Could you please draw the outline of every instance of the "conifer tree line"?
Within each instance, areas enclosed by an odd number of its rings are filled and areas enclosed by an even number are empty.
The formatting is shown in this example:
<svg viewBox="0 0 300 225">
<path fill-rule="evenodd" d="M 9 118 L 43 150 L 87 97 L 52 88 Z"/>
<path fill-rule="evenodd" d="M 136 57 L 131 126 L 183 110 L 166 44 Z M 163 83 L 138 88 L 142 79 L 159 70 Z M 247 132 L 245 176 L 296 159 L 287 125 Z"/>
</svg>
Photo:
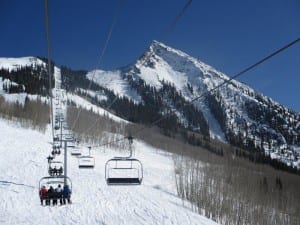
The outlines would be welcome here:
<svg viewBox="0 0 300 225">
<path fill-rule="evenodd" d="M 227 104 L 219 90 L 214 93 L 207 95 L 207 102 L 212 112 L 219 123 L 229 143 L 237 147 L 248 150 L 248 152 L 241 151 L 241 153 L 236 155 L 247 158 L 253 161 L 261 163 L 267 163 L 276 168 L 298 173 L 297 168 L 292 165 L 292 161 L 297 161 L 300 156 L 298 152 L 293 149 L 293 145 L 300 145 L 300 114 L 288 109 L 286 109 L 281 105 L 272 103 L 270 99 L 263 98 L 259 93 L 247 93 L 248 95 L 253 97 L 255 100 L 240 101 L 237 95 L 231 96 L 230 92 L 225 92 L 226 98 L 232 98 L 236 104 L 242 104 L 241 108 L 244 108 L 250 121 L 247 122 L 243 114 L 242 115 L 235 111 L 235 109 Z M 271 155 L 274 151 L 283 157 L 283 160 L 291 162 L 290 167 L 280 160 L 271 158 Z"/>
<path fill-rule="evenodd" d="M 25 92 L 29 94 L 36 94 L 44 96 L 49 96 L 49 77 L 47 71 L 47 67 L 42 65 L 32 65 L 30 66 L 21 66 L 15 69 L 11 70 L 3 68 L 0 69 L 0 76 L 4 81 L 6 80 L 9 82 L 3 82 L 3 89 L 8 93 L 20 93 Z M 54 84 L 54 78 L 52 75 L 52 84 Z"/>
<path fill-rule="evenodd" d="M 90 82 L 86 77 L 86 71 L 74 71 L 68 68 L 62 67 L 61 74 L 67 91 L 74 92 L 80 96 L 86 98 L 92 103 L 105 108 L 111 106 L 110 110 L 118 116 L 132 122 L 150 125 L 154 122 L 164 117 L 157 125 L 166 136 L 174 137 L 179 133 L 184 133 L 183 137 L 187 136 L 186 134 L 189 130 L 204 136 L 206 140 L 209 140 L 209 126 L 202 112 L 185 100 L 181 93 L 178 93 L 173 84 L 162 81 L 163 87 L 158 90 L 154 87 L 146 84 L 143 80 L 139 80 L 135 81 L 129 78 L 129 82 L 132 88 L 136 90 L 141 97 L 142 101 L 141 103 L 137 103 L 127 97 L 115 95 L 113 92 L 94 83 L 90 86 Z M 96 92 L 106 96 L 106 99 L 99 100 L 98 96 L 94 96 L 88 95 L 85 90 L 89 87 Z M 177 111 L 183 115 L 182 119 L 176 115 Z M 190 144 L 195 144 L 192 140 Z M 111 105 L 112 101 L 115 103 Z"/>
</svg>

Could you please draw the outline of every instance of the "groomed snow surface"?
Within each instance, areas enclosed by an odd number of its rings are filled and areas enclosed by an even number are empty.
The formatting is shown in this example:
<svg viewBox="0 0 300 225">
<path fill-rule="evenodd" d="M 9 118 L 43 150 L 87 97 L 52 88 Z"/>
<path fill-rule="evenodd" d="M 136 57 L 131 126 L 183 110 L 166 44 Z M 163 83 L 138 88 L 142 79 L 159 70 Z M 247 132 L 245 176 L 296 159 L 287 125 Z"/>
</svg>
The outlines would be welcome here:
<svg viewBox="0 0 300 225">
<path fill-rule="evenodd" d="M 44 134 L 32 130 L 21 128 L 16 124 L 0 118 L 0 132 L 1 136 L 0 147 L 0 224 L 4 225 L 20 224 L 37 225 L 80 224 L 103 224 L 110 225 L 126 224 L 130 225 L 153 224 L 205 224 L 212 225 L 216 223 L 191 211 L 188 202 L 183 206 L 181 199 L 176 196 L 176 190 L 174 178 L 172 156 L 135 140 L 134 147 L 135 157 L 142 161 L 144 168 L 144 179 L 141 186 L 107 186 L 104 177 L 104 166 L 106 161 L 112 157 L 121 155 L 120 151 L 115 151 L 111 149 L 96 149 L 92 151 L 96 161 L 95 169 L 89 170 L 79 170 L 77 159 L 69 154 L 68 175 L 72 180 L 73 186 L 72 205 L 41 207 L 38 192 L 38 183 L 40 178 L 47 175 L 47 162 L 46 158 L 49 154 L 51 149 L 50 139 L 50 131 Z"/>
</svg>

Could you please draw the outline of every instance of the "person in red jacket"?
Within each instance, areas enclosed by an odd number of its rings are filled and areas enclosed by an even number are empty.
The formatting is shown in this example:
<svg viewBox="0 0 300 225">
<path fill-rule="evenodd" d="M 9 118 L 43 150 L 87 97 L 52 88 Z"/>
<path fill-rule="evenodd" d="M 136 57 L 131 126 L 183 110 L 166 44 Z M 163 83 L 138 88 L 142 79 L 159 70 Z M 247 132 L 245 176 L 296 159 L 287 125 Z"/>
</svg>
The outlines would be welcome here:
<svg viewBox="0 0 300 225">
<path fill-rule="evenodd" d="M 42 186 L 42 187 L 39 192 L 40 199 L 41 201 L 41 205 L 43 205 L 43 200 L 46 200 L 47 198 L 47 190 L 45 186 Z"/>
</svg>

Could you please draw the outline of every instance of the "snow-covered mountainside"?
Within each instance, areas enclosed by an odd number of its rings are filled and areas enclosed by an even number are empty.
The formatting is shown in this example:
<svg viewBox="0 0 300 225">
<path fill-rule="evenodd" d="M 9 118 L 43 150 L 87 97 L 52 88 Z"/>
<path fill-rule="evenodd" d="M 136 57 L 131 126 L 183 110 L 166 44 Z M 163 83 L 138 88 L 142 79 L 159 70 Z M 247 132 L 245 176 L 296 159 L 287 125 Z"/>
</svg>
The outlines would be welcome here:
<svg viewBox="0 0 300 225">
<path fill-rule="evenodd" d="M 28 66 L 32 66 L 34 67 L 42 65 L 44 66 L 47 64 L 41 60 L 35 57 L 31 57 L 30 55 L 30 57 L 12 58 L 8 58 L 0 57 L 0 68 L 3 69 L 9 69 L 10 71 L 19 69 L 19 68 Z"/>
<path fill-rule="evenodd" d="M 178 121 L 186 127 L 204 134 L 205 126 L 195 122 L 195 118 L 203 115 L 209 127 L 210 136 L 232 144 L 265 153 L 273 158 L 277 158 L 291 166 L 299 166 L 300 147 L 300 114 L 288 109 L 244 84 L 237 81 L 232 81 L 212 93 L 208 91 L 229 79 L 229 77 L 197 59 L 190 56 L 183 52 L 170 47 L 160 42 L 154 41 L 146 53 L 132 65 L 113 71 L 92 71 L 86 76 L 91 80 L 121 96 L 127 96 L 135 102 L 139 101 L 145 106 L 159 105 L 157 110 L 162 115 L 170 111 L 176 115 Z M 204 94 L 206 93 L 204 97 L 191 104 L 198 109 L 193 116 L 185 106 L 189 105 L 193 99 Z"/>
<path fill-rule="evenodd" d="M 95 158 L 95 168 L 91 170 L 79 170 L 78 165 L 78 159 L 68 153 L 69 160 L 68 165 L 68 175 L 72 181 L 72 205 L 41 207 L 38 192 L 38 185 L 41 178 L 47 175 L 48 166 L 46 158 L 52 149 L 50 142 L 51 138 L 50 130 L 44 134 L 28 129 L 21 128 L 16 124 L 0 119 L 0 131 L 2 138 L 0 142 L 0 224 L 5 225 L 17 224 L 32 225 L 83 224 L 87 225 L 102 224 L 112 225 L 171 224 L 202 224 L 212 225 L 216 223 L 191 211 L 188 202 L 183 206 L 182 201 L 176 194 L 172 156 L 156 150 L 137 140 L 134 145 L 135 156 L 141 160 L 144 166 L 144 180 L 141 186 L 107 186 L 104 177 L 104 171 L 105 162 L 112 157 L 121 153 L 112 149 L 95 149 L 92 154 Z M 82 152 L 87 151 L 82 147 Z"/>
<path fill-rule="evenodd" d="M 60 71 L 63 78 L 62 89 L 66 91 L 69 101 L 78 106 L 87 106 L 86 101 L 90 101 L 88 109 L 100 112 L 100 108 L 108 108 L 119 117 L 131 122 L 141 123 L 149 125 L 164 116 L 160 123 L 156 123 L 166 135 L 175 137 L 179 132 L 189 143 L 203 146 L 203 140 L 198 140 L 188 132 L 192 131 L 201 134 L 207 139 L 215 138 L 233 145 L 267 157 L 267 161 L 276 159 L 291 167 L 300 167 L 300 114 L 288 109 L 244 84 L 237 81 L 232 81 L 213 92 L 208 91 L 230 78 L 229 77 L 201 61 L 155 40 L 144 55 L 131 65 L 111 71 L 100 70 L 87 72 L 55 67 L 54 71 Z M 46 63 L 39 59 L 30 57 L 15 59 L 0 58 L 0 90 L 5 98 L 10 99 L 10 94 L 19 94 L 11 99 L 20 98 L 24 100 L 27 95 L 19 96 L 23 93 L 47 96 L 48 79 L 45 79 Z M 192 99 L 205 95 L 196 101 Z M 30 74 L 34 76 L 34 80 L 29 76 Z"/>
</svg>

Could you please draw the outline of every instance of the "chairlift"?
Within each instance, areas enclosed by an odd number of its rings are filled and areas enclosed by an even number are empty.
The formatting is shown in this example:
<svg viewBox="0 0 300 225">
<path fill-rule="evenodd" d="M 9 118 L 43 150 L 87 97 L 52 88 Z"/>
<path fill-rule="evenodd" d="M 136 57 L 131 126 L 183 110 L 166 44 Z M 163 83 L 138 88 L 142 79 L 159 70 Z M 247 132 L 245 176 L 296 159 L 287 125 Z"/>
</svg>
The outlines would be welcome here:
<svg viewBox="0 0 300 225">
<path fill-rule="evenodd" d="M 51 154 L 52 156 L 59 155 L 61 154 L 60 145 L 60 143 L 56 141 L 54 142 L 53 142 Z"/>
<path fill-rule="evenodd" d="M 75 148 L 76 146 L 75 141 L 72 139 L 65 138 L 62 140 L 67 141 L 67 147 L 70 148 Z"/>
<path fill-rule="evenodd" d="M 75 146 L 75 140 L 74 135 L 70 132 L 66 131 L 68 132 L 62 134 L 63 141 L 64 140 L 68 142 L 68 145 L 66 146 L 71 147 Z"/>
<path fill-rule="evenodd" d="M 54 128 L 55 130 L 59 130 L 60 128 L 59 124 L 55 124 Z"/>
<path fill-rule="evenodd" d="M 53 138 L 53 142 L 59 141 L 59 137 L 58 136 L 54 136 Z"/>
<path fill-rule="evenodd" d="M 49 165 L 48 172 L 51 177 L 56 176 L 62 176 L 63 174 L 63 163 L 59 161 L 51 161 L 53 160 L 49 161 Z"/>
<path fill-rule="evenodd" d="M 75 147 L 71 148 L 71 155 L 74 156 L 80 156 L 81 154 L 81 152 L 79 148 L 74 146 Z"/>
<path fill-rule="evenodd" d="M 130 149 L 129 147 L 130 153 L 128 156 L 124 157 L 115 157 L 107 161 L 105 165 L 105 179 L 108 185 L 139 185 L 142 183 L 143 177 L 143 168 L 142 164 L 138 159 L 132 158 L 132 150 L 131 146 L 133 141 L 133 139 L 131 136 L 128 137 Z"/>
<path fill-rule="evenodd" d="M 81 169 L 93 169 L 95 165 L 95 160 L 93 156 L 82 156 L 78 157 L 78 167 Z"/>
<path fill-rule="evenodd" d="M 105 165 L 105 178 L 108 185 L 139 185 L 142 183 L 143 177 L 143 169 L 142 164 L 138 159 L 122 157 L 116 157 L 107 161 Z"/>
<path fill-rule="evenodd" d="M 50 205 L 50 201 L 53 200 L 53 204 L 54 206 L 54 201 L 56 198 L 57 197 L 52 197 L 47 194 L 46 197 L 43 198 L 42 199 L 40 195 L 40 191 L 42 188 L 46 188 L 46 190 L 49 190 L 50 187 L 53 187 L 55 189 L 59 185 L 63 187 L 66 185 L 68 186 L 71 191 L 72 189 L 72 182 L 70 178 L 66 176 L 54 176 L 56 177 L 50 176 L 45 176 L 47 177 L 42 177 L 39 182 L 39 196 L 41 199 L 41 204 L 43 204 L 43 200 L 45 200 L 47 205 Z M 48 204 L 47 203 L 48 201 Z"/>
<path fill-rule="evenodd" d="M 72 191 L 72 183 L 70 178 L 65 176 L 55 176 L 57 177 L 50 176 L 45 176 L 47 177 L 42 177 L 39 182 L 39 191 L 44 185 L 47 189 L 51 186 L 57 185 L 60 184 L 63 186 L 64 186 L 64 181 L 66 177 L 66 186 L 67 184 Z"/>
<path fill-rule="evenodd" d="M 78 157 L 78 165 L 80 169 L 93 169 L 95 165 L 95 160 L 93 156 L 91 156 L 91 147 L 88 147 L 89 151 L 89 155 L 83 156 Z"/>
</svg>

